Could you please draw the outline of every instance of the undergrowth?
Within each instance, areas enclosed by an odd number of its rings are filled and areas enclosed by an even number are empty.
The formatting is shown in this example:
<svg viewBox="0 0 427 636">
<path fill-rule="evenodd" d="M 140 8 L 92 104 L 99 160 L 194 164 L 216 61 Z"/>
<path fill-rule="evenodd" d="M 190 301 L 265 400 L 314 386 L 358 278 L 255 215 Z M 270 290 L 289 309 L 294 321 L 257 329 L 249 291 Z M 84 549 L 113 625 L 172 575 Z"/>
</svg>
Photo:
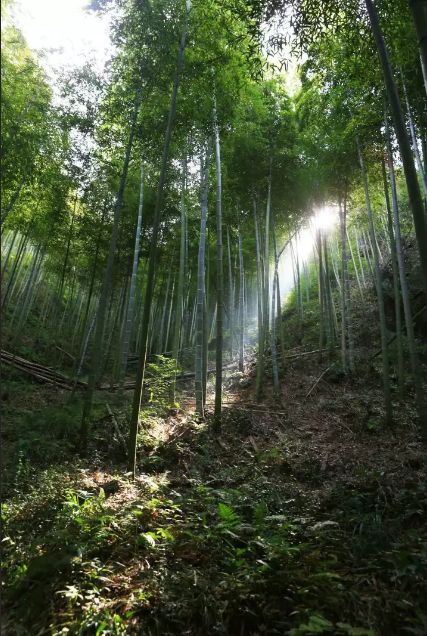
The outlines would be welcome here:
<svg viewBox="0 0 427 636">
<path fill-rule="evenodd" d="M 94 404 L 89 459 L 76 458 L 82 405 L 79 397 L 70 401 L 9 371 L 3 397 L 2 513 L 3 627 L 5 634 L 104 636 L 130 634 L 145 636 L 242 636 L 331 634 L 338 636 L 423 636 L 427 629 L 427 460 L 417 434 L 410 386 L 406 387 L 407 404 L 400 404 L 393 389 L 397 422 L 393 430 L 385 427 L 378 360 L 358 360 L 358 372 L 351 377 L 341 372 L 337 356 L 322 360 L 303 358 L 279 367 L 284 393 L 281 404 L 269 402 L 269 382 L 264 386 L 266 402 L 253 411 L 244 402 L 252 399 L 253 377 L 236 373 L 226 380 L 231 393 L 240 399 L 230 408 L 225 408 L 220 437 L 212 435 L 209 409 L 205 422 L 178 406 L 170 411 L 167 400 L 170 359 L 160 358 L 151 363 L 142 411 L 138 450 L 139 477 L 133 482 L 126 472 L 125 456 L 105 405 L 109 403 L 126 438 L 131 406 L 112 393 L 99 393 Z M 304 340 L 307 350 L 318 345 L 314 306 L 317 301 L 313 295 L 304 312 Z M 299 347 L 299 325 L 291 303 L 284 317 L 288 346 Z M 355 311 L 359 355 L 363 354 L 370 321 Z M 307 392 L 328 365 L 321 383 L 307 400 Z M 267 379 L 272 365 L 266 364 Z"/>
<path fill-rule="evenodd" d="M 233 451 L 254 428 L 245 411 L 235 410 L 226 419 L 222 436 L 226 450 L 211 436 L 207 425 L 194 421 L 187 426 L 184 435 L 168 441 L 153 438 L 139 481 L 92 470 L 86 463 L 38 472 L 37 480 L 7 500 L 3 508 L 3 581 L 9 633 L 14 633 L 13 623 L 30 635 L 44 629 L 50 634 L 209 634 L 289 634 L 293 636 L 326 633 L 340 635 L 425 634 L 427 610 L 424 593 L 427 573 L 426 480 L 409 481 L 395 492 L 379 474 L 365 470 L 352 482 L 338 481 L 317 499 L 318 487 L 327 485 L 320 470 L 314 471 L 310 462 L 296 463 L 291 438 L 285 437 L 261 449 L 247 448 L 239 455 Z M 113 477 L 119 484 L 118 492 L 108 493 Z M 159 462 L 170 469 L 159 472 L 156 468 Z M 426 470 L 422 460 L 417 469 Z"/>
</svg>

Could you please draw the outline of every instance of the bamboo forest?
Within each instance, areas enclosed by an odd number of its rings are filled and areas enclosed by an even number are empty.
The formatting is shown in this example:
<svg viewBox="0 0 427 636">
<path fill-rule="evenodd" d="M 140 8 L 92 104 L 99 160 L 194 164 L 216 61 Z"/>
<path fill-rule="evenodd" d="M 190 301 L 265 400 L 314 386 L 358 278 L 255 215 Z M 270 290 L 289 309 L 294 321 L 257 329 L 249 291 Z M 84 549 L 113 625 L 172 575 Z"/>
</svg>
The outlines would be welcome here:
<svg viewBox="0 0 427 636">
<path fill-rule="evenodd" d="M 427 0 L 2 0 L 1 109 L 2 630 L 5 636 L 274 636 L 424 636 L 427 630 Z"/>
</svg>

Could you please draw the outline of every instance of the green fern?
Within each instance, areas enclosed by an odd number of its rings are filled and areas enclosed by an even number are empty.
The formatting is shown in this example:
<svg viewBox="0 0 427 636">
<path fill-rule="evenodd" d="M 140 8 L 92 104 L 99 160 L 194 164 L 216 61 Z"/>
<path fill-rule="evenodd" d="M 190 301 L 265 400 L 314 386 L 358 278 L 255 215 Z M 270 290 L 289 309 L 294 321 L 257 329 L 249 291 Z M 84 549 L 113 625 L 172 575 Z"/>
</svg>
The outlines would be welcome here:
<svg viewBox="0 0 427 636">
<path fill-rule="evenodd" d="M 228 528 L 235 527 L 240 522 L 239 516 L 235 513 L 231 507 L 223 503 L 219 503 L 218 509 L 219 511 L 219 515 L 222 521 L 221 525 Z"/>
<path fill-rule="evenodd" d="M 265 500 L 261 500 L 257 506 L 254 511 L 254 521 L 259 524 L 263 523 L 268 513 L 268 509 L 267 504 Z"/>
</svg>

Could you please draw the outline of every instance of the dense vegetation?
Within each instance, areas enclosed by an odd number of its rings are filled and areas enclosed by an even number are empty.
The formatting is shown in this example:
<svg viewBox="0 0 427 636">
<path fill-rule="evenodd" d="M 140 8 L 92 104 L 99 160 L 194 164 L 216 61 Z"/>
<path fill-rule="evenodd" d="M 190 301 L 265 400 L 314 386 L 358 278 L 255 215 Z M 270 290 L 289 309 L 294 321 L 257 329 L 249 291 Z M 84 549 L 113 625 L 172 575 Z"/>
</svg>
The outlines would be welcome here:
<svg viewBox="0 0 427 636">
<path fill-rule="evenodd" d="M 88 11 L 109 15 L 115 54 L 99 75 L 90 63 L 63 72 L 53 83 L 13 22 L 13 3 L 2 0 L 1 173 L 2 279 L 2 546 L 4 629 L 6 634 L 254 634 L 421 635 L 427 632 L 427 461 L 425 451 L 427 432 L 427 17 L 423 0 L 269 0 L 186 0 L 92 0 Z M 297 68 L 291 82 L 289 60 Z"/>
</svg>

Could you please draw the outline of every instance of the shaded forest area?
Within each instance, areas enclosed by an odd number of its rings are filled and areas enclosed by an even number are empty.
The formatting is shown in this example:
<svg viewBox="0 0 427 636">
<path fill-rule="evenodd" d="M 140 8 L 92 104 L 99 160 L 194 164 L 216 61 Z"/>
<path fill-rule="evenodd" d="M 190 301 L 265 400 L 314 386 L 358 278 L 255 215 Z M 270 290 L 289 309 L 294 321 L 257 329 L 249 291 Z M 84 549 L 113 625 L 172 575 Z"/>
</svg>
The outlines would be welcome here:
<svg viewBox="0 0 427 636">
<path fill-rule="evenodd" d="M 2 628 L 7 635 L 275 635 L 398 636 L 427 634 L 427 9 L 424 0 L 194 0 L 92 0 L 86 11 L 109 18 L 114 54 L 99 73 L 91 58 L 81 67 L 65 67 L 53 81 L 14 23 L 14 2 L 2 0 L 1 171 L 2 463 Z"/>
</svg>

